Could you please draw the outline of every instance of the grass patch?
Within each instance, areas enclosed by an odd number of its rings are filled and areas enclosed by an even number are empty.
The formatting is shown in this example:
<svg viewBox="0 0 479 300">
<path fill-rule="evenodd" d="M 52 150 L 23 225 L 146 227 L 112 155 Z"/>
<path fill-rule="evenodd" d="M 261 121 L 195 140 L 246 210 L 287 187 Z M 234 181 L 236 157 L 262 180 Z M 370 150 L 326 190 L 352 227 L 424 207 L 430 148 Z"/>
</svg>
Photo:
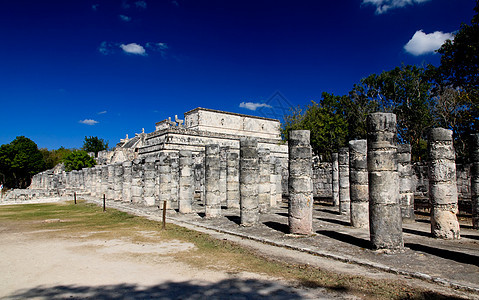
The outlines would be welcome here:
<svg viewBox="0 0 479 300">
<path fill-rule="evenodd" d="M 102 208 L 96 205 L 80 201 L 75 206 L 72 202 L 48 204 L 35 204 L 4 206 L 0 206 L 0 226 L 19 226 L 23 229 L 30 230 L 46 230 L 45 235 L 53 235 L 68 238 L 88 233 L 88 238 L 96 238 L 111 239 L 117 238 L 128 239 L 135 242 L 152 242 L 176 240 L 192 243 L 196 246 L 196 250 L 184 251 L 169 255 L 181 261 L 200 268 L 209 268 L 233 272 L 240 272 L 245 271 L 263 274 L 296 282 L 299 285 L 311 288 L 324 288 L 334 291 L 344 291 L 368 299 L 450 299 L 450 297 L 406 285 L 404 281 L 382 280 L 375 280 L 359 276 L 345 275 L 323 270 L 307 265 L 300 265 L 282 262 L 260 255 L 254 251 L 231 242 L 213 238 L 208 235 L 168 223 L 167 230 L 161 230 L 161 224 L 142 217 L 135 216 L 109 208 L 106 212 L 102 212 Z M 60 222 L 44 222 L 58 218 Z M 142 232 L 151 232 L 151 235 L 142 234 Z"/>
</svg>

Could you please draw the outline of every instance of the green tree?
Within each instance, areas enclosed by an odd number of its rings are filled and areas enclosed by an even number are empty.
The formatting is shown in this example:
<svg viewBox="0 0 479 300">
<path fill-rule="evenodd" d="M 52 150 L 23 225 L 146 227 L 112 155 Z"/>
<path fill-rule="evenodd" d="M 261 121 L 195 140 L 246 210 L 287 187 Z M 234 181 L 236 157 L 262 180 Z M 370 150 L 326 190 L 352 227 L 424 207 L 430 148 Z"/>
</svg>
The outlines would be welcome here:
<svg viewBox="0 0 479 300">
<path fill-rule="evenodd" d="M 429 67 L 430 75 L 435 82 L 435 100 L 436 102 L 435 113 L 436 120 L 439 126 L 454 130 L 455 147 L 459 160 L 467 159 L 467 155 L 468 143 L 470 134 L 479 131 L 479 1 L 477 1 L 474 9 L 476 13 L 473 18 L 470 25 L 462 24 L 460 29 L 455 35 L 454 40 L 449 40 L 444 43 L 438 51 L 441 55 L 441 62 L 439 68 Z"/>
<path fill-rule="evenodd" d="M 373 74 L 361 80 L 360 85 L 355 85 L 350 95 L 353 99 L 360 99 L 368 109 L 364 111 L 370 114 L 372 107 L 378 111 L 391 112 L 397 114 L 398 128 L 398 136 L 401 142 L 411 143 L 414 160 L 421 160 L 425 155 L 426 150 L 424 140 L 426 136 L 428 129 L 434 125 L 431 97 L 432 85 L 425 69 L 414 66 L 407 65 L 383 72 L 379 75 Z"/>
<path fill-rule="evenodd" d="M 93 166 L 96 164 L 95 159 L 90 156 L 86 151 L 80 150 L 75 150 L 70 153 L 64 157 L 63 161 L 65 165 L 65 171 L 79 170 L 83 168 L 88 168 Z"/>
<path fill-rule="evenodd" d="M 346 144 L 348 133 L 348 126 L 344 110 L 342 104 L 347 101 L 347 96 L 337 96 L 327 93 L 323 93 L 322 98 L 319 103 L 312 101 L 304 111 L 299 108 L 292 110 L 290 115 L 286 116 L 282 128 L 282 134 L 286 139 L 288 130 L 310 130 L 311 134 L 311 144 L 313 151 L 316 155 L 323 155 L 326 159 L 330 158 L 330 154 Z"/>
<path fill-rule="evenodd" d="M 0 173 L 4 176 L 0 176 L 0 180 L 4 180 L 6 186 L 12 188 L 26 188 L 30 183 L 33 175 L 45 169 L 45 165 L 42 154 L 35 143 L 31 140 L 23 136 L 19 136 L 9 144 L 0 145 Z"/>
<path fill-rule="evenodd" d="M 85 137 L 85 138 L 82 149 L 83 150 L 87 152 L 94 152 L 96 157 L 98 153 L 98 152 L 109 149 L 108 148 L 108 142 L 105 142 L 104 139 L 101 139 L 97 137 L 89 136 L 91 137 Z"/>
<path fill-rule="evenodd" d="M 60 149 L 53 150 L 49 150 L 45 148 L 40 149 L 41 154 L 42 153 L 44 161 L 45 161 L 45 168 L 47 169 L 51 169 L 53 168 L 64 159 L 67 155 L 73 151 L 72 149 L 67 149 L 63 147 L 58 148 Z"/>
</svg>

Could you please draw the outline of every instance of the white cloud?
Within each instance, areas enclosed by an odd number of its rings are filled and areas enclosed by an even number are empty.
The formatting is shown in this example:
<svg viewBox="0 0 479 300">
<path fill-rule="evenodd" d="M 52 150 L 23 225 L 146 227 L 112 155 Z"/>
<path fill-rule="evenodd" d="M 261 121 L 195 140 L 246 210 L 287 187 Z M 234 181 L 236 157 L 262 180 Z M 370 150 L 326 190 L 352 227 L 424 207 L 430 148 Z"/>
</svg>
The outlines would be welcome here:
<svg viewBox="0 0 479 300">
<path fill-rule="evenodd" d="M 455 36 L 451 33 L 445 33 L 438 31 L 428 34 L 424 33 L 422 30 L 418 30 L 413 36 L 404 47 L 407 52 L 413 55 L 417 56 L 429 53 L 434 53 L 435 50 L 439 49 L 444 42 L 449 39 L 452 40 Z"/>
<path fill-rule="evenodd" d="M 105 110 L 97 113 L 98 115 L 105 114 L 108 112 Z"/>
<path fill-rule="evenodd" d="M 391 9 L 403 7 L 407 5 L 411 5 L 418 4 L 429 1 L 431 0 L 363 0 L 362 4 L 367 4 L 371 5 L 376 6 L 376 14 L 381 14 Z"/>
<path fill-rule="evenodd" d="M 100 122 L 97 121 L 92 119 L 86 119 L 84 120 L 80 120 L 79 123 L 89 125 L 94 125 Z"/>
<path fill-rule="evenodd" d="M 135 4 L 136 7 L 139 8 L 146 9 L 147 7 L 147 3 L 144 1 L 136 1 Z"/>
<path fill-rule="evenodd" d="M 129 17 L 125 15 L 119 15 L 119 17 L 122 21 L 127 22 L 131 21 L 131 17 Z"/>
<path fill-rule="evenodd" d="M 266 107 L 271 108 L 271 106 L 265 103 L 261 103 L 245 102 L 241 102 L 239 106 L 240 108 L 244 108 L 246 109 L 255 111 L 257 108 L 262 107 Z"/>
<path fill-rule="evenodd" d="M 120 47 L 124 52 L 131 54 L 139 55 L 143 55 L 143 56 L 147 55 L 144 47 L 138 44 L 134 43 L 129 43 L 131 44 L 121 44 Z"/>
</svg>

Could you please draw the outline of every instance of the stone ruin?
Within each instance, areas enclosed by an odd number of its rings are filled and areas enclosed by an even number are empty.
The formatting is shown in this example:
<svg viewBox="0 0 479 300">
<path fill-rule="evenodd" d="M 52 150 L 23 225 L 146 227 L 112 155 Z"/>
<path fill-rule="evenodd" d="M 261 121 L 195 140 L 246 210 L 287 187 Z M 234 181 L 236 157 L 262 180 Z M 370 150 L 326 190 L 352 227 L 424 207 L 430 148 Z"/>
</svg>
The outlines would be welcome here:
<svg viewBox="0 0 479 300">
<path fill-rule="evenodd" d="M 402 223 L 414 220 L 414 188 L 415 176 L 411 163 L 410 146 L 397 144 L 396 115 L 387 113 L 375 113 L 368 116 L 368 140 L 351 141 L 348 148 L 341 148 L 339 154 L 332 154 L 333 162 L 322 168 L 318 168 L 317 158 L 313 158 L 309 138 L 309 131 L 290 131 L 288 144 L 281 143 L 278 120 L 269 119 L 198 108 L 185 113 L 185 121 L 168 119 L 158 123 L 154 132 L 137 134 L 134 138 L 122 140 L 113 151 L 100 153 L 97 166 L 76 171 L 49 170 L 35 175 L 29 189 L 30 193 L 66 196 L 75 192 L 98 199 L 104 195 L 108 201 L 120 201 L 155 207 L 166 203 L 168 209 L 178 209 L 178 213 L 191 213 L 193 201 L 202 201 L 205 218 L 215 218 L 222 215 L 222 209 L 239 209 L 240 225 L 253 226 L 258 224 L 260 215 L 281 203 L 284 195 L 288 197 L 288 216 L 289 230 L 291 234 L 309 235 L 313 233 L 312 222 L 313 197 L 327 189 L 339 214 L 349 215 L 351 226 L 369 228 L 372 249 L 399 249 L 403 248 Z M 452 132 L 445 129 L 432 129 L 428 144 L 430 160 L 428 165 L 429 193 L 431 208 L 431 233 L 435 238 L 458 239 L 460 235 L 457 219 L 458 199 L 454 150 L 452 146 Z M 478 135 L 474 139 L 472 177 L 473 223 L 477 229 L 479 166 Z M 318 180 L 319 175 L 326 177 L 326 181 Z"/>
</svg>

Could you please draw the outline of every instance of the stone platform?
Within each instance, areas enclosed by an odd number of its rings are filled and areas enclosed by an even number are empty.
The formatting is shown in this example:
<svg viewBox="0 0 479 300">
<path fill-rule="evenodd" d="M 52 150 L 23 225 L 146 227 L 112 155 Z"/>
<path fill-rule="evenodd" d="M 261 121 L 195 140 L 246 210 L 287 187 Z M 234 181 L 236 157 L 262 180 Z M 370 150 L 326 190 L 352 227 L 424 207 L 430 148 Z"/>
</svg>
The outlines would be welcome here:
<svg viewBox="0 0 479 300">
<path fill-rule="evenodd" d="M 414 278 L 417 278 L 442 285 L 479 294 L 479 231 L 471 228 L 470 219 L 459 218 L 461 225 L 461 240 L 444 240 L 432 238 L 430 232 L 429 216 L 424 213 L 419 212 L 414 222 L 403 224 L 404 241 L 405 248 L 399 252 L 377 251 L 371 250 L 369 240 L 369 229 L 351 227 L 347 216 L 340 215 L 337 207 L 315 203 L 313 213 L 313 236 L 307 236 L 289 235 L 287 208 L 287 202 L 283 201 L 279 207 L 271 210 L 268 214 L 261 214 L 259 224 L 252 227 L 240 227 L 239 209 L 223 209 L 220 217 L 208 219 L 204 218 L 205 207 L 199 202 L 194 203 L 193 209 L 194 213 L 183 215 L 174 210 L 168 210 L 167 221 L 179 225 L 187 225 L 191 228 L 204 228 L 234 236 L 258 241 L 271 245 L 295 250 L 326 258 Z M 142 215 L 154 220 L 161 220 L 161 210 L 154 208 L 115 201 L 107 203 L 107 206 L 137 215 Z M 94 200 L 93 202 L 100 204 L 100 201 Z"/>
</svg>

